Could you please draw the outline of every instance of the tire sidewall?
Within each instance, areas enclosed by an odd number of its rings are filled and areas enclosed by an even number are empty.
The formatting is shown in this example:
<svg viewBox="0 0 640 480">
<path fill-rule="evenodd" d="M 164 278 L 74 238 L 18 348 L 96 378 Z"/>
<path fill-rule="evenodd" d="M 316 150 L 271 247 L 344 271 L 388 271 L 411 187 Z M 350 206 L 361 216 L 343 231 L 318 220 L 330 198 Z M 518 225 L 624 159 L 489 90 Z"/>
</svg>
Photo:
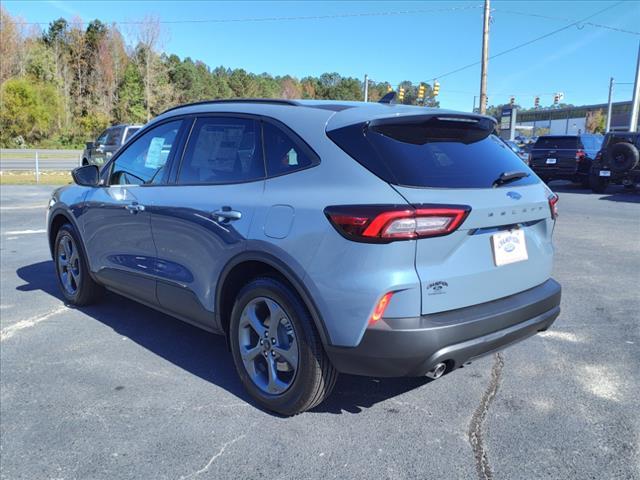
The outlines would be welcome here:
<svg viewBox="0 0 640 480">
<path fill-rule="evenodd" d="M 310 344 L 313 335 L 317 335 L 312 324 L 312 320 L 306 308 L 294 292 L 280 281 L 272 278 L 261 278 L 252 281 L 243 288 L 238 295 L 232 311 L 229 332 L 229 340 L 233 358 L 237 372 L 244 386 L 252 397 L 268 409 L 284 414 L 295 411 L 309 394 L 318 364 L 318 360 Z M 267 297 L 278 303 L 284 310 L 292 324 L 297 341 L 299 354 L 298 367 L 292 384 L 284 393 L 277 395 L 271 395 L 264 392 L 253 383 L 244 366 L 239 349 L 238 334 L 241 313 L 247 304 L 257 297 Z"/>
</svg>

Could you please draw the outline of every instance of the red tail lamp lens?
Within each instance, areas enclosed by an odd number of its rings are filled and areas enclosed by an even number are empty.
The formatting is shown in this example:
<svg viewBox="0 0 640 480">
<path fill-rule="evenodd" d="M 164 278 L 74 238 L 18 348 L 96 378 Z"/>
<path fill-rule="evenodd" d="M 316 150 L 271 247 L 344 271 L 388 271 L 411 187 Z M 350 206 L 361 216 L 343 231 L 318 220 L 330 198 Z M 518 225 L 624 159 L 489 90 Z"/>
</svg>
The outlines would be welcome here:
<svg viewBox="0 0 640 480">
<path fill-rule="evenodd" d="M 369 320 L 370 325 L 375 323 L 381 319 L 389 303 L 392 296 L 393 296 L 393 292 L 388 292 L 380 299 L 376 305 L 372 314 Z"/>
<path fill-rule="evenodd" d="M 557 204 L 559 200 L 559 196 L 556 194 L 551 194 L 548 198 L 549 205 L 551 213 L 551 218 L 555 220 L 558 216 L 558 208 Z"/>
<path fill-rule="evenodd" d="M 446 235 L 456 230 L 463 222 L 471 208 L 466 206 L 444 206 L 440 205 L 412 207 L 382 206 L 342 206 L 326 207 L 325 213 L 335 228 L 346 238 L 357 241 L 377 243 L 386 243 L 396 240 L 404 240 Z"/>
</svg>

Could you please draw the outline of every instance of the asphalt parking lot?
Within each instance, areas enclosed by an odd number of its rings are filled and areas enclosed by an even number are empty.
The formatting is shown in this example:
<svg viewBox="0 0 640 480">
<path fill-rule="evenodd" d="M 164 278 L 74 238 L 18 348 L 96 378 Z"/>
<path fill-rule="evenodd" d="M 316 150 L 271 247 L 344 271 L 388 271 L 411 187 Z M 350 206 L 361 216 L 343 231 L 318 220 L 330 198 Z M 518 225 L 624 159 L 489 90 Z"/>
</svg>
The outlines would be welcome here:
<svg viewBox="0 0 640 480">
<path fill-rule="evenodd" d="M 573 478 L 640 479 L 640 194 L 614 189 L 602 196 L 570 186 L 553 186 L 560 194 L 560 217 L 555 234 L 557 256 L 554 276 L 563 286 L 562 312 L 553 329 L 433 382 L 422 379 L 377 379 L 342 376 L 329 400 L 312 411 L 290 418 L 278 418 L 251 405 L 238 380 L 222 339 L 110 293 L 101 304 L 83 309 L 65 308 L 59 296 L 44 231 L 44 209 L 51 187 L 1 187 L 0 477 L 4 479 L 86 479 L 305 478 L 394 479 L 399 478 L 564 479 Z"/>
</svg>

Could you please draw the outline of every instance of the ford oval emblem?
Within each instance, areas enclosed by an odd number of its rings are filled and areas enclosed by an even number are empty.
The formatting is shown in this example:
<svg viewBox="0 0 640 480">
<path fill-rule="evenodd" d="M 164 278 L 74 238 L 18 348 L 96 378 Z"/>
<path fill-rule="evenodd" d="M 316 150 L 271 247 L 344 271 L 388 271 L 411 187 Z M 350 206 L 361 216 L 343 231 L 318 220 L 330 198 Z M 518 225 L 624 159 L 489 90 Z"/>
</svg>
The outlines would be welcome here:
<svg viewBox="0 0 640 480">
<path fill-rule="evenodd" d="M 516 200 L 518 200 L 522 198 L 521 194 L 518 193 L 514 191 L 510 191 L 505 194 L 510 198 Z"/>
</svg>

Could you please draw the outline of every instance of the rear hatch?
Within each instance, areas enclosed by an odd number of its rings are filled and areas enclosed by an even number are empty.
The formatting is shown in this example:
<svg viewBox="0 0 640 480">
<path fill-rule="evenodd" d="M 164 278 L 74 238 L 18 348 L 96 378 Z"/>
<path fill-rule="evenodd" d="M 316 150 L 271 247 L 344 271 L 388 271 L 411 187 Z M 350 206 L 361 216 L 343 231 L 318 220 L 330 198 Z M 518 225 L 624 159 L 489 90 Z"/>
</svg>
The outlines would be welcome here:
<svg viewBox="0 0 640 480">
<path fill-rule="evenodd" d="M 579 158 L 578 151 L 583 149 L 578 136 L 543 136 L 538 138 L 531 152 L 530 165 L 537 173 L 545 176 L 560 175 L 571 175 L 575 173 L 578 165 L 577 161 Z"/>
<path fill-rule="evenodd" d="M 416 247 L 415 267 L 421 282 L 423 314 L 445 311 L 485 302 L 511 295 L 541 284 L 550 277 L 553 251 L 551 241 L 553 225 L 549 203 L 550 192 L 510 148 L 492 134 L 495 122 L 486 116 L 442 113 L 403 115 L 360 122 L 327 130 L 329 137 L 358 162 L 389 183 L 414 207 L 451 206 L 468 206 L 470 212 L 460 227 L 449 235 L 414 240 Z M 511 242 L 524 239 L 525 250 L 518 246 L 519 260 L 504 264 L 504 241 Z M 501 184 L 498 180 L 501 176 L 510 179 Z"/>
</svg>

